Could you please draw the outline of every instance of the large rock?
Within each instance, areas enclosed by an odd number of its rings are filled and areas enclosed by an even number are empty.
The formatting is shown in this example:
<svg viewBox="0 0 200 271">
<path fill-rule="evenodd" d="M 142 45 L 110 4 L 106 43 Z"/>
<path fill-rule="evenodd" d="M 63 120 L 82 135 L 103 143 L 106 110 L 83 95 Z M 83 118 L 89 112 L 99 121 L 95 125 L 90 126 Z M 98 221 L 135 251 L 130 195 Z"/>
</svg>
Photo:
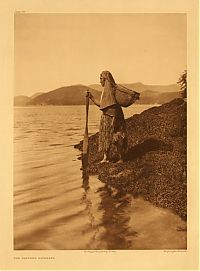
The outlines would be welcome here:
<svg viewBox="0 0 200 271">
<path fill-rule="evenodd" d="M 170 208 L 186 220 L 187 198 L 186 158 L 187 147 L 186 142 L 187 127 L 186 120 L 186 102 L 181 99 L 177 99 L 158 107 L 154 107 L 147 110 L 126 120 L 128 135 L 128 151 L 125 162 L 121 164 L 114 163 L 98 164 L 102 157 L 102 153 L 98 153 L 98 133 L 90 137 L 89 142 L 89 174 L 98 174 L 100 180 L 115 188 L 120 192 L 126 192 L 134 194 L 135 196 L 140 195 L 154 204 L 163 207 Z M 82 143 L 75 146 L 80 149 L 82 148 Z"/>
</svg>

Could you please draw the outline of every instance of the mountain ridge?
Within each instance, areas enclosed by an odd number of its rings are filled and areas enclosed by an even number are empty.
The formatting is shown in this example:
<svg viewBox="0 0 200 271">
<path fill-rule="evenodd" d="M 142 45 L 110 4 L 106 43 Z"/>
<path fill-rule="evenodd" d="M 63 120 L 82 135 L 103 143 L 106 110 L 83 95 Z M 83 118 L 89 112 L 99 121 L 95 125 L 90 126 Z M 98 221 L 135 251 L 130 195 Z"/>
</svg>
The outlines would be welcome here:
<svg viewBox="0 0 200 271">
<path fill-rule="evenodd" d="M 85 104 L 85 94 L 88 89 L 95 97 L 101 96 L 100 95 L 98 91 L 91 88 L 90 87 L 79 84 L 75 85 L 63 87 L 53 90 L 38 96 L 28 102 L 27 105 L 76 105 Z M 76 95 L 73 94 L 76 92 Z"/>
<path fill-rule="evenodd" d="M 94 84 L 87 86 L 80 84 L 76 84 L 78 85 L 65 86 L 52 90 L 48 92 L 38 92 L 34 94 L 30 97 L 22 95 L 14 97 L 14 105 L 17 106 L 42 105 L 85 105 L 85 94 L 88 89 L 91 92 L 95 98 L 99 99 L 101 95 L 102 87 L 98 84 Z M 139 82 L 140 83 L 128 84 L 123 84 L 123 86 L 127 87 L 136 91 L 140 92 L 140 100 L 136 102 L 139 104 L 161 104 L 169 101 L 176 98 L 180 98 L 181 94 L 180 88 L 175 85 L 161 86 L 160 87 L 161 90 L 165 89 L 168 91 L 157 91 L 158 86 L 154 86 L 152 85 L 149 89 L 149 85 L 145 85 Z M 173 86 L 175 91 L 171 91 Z"/>
<path fill-rule="evenodd" d="M 135 82 L 137 83 L 119 83 L 119 85 L 122 85 L 128 88 L 132 89 L 136 91 L 141 92 L 148 90 L 156 91 L 161 92 L 176 92 L 181 91 L 181 90 L 178 84 L 159 85 L 146 85 L 140 82 Z M 92 84 L 88 86 L 98 90 L 102 90 L 102 88 L 100 84 Z"/>
</svg>

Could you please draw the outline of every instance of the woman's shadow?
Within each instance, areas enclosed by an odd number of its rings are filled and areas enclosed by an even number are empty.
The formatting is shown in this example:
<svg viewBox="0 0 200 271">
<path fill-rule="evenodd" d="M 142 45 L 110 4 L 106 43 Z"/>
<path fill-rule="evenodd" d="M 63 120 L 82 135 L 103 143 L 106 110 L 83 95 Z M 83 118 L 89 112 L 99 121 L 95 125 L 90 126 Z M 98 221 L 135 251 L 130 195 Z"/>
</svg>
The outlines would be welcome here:
<svg viewBox="0 0 200 271">
<path fill-rule="evenodd" d="M 150 138 L 143 141 L 143 142 L 132 147 L 127 151 L 125 159 L 127 161 L 134 160 L 143 156 L 147 153 L 153 151 L 159 151 L 157 150 L 166 151 L 171 151 L 173 148 L 174 147 L 170 144 L 164 142 L 164 141 L 153 138 Z"/>
</svg>

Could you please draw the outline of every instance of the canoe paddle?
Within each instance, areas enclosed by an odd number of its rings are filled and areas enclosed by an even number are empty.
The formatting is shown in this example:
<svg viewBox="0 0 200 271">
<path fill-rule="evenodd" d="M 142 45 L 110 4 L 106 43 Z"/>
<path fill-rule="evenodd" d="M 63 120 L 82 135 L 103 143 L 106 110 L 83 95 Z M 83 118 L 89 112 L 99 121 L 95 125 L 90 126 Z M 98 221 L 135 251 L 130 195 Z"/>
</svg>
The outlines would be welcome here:
<svg viewBox="0 0 200 271">
<path fill-rule="evenodd" d="M 83 142 L 83 146 L 82 159 L 82 163 L 83 169 L 86 169 L 88 164 L 88 157 L 89 145 L 88 128 L 88 120 L 89 104 L 89 90 L 87 90 L 86 95 L 86 119 L 85 130 Z"/>
</svg>

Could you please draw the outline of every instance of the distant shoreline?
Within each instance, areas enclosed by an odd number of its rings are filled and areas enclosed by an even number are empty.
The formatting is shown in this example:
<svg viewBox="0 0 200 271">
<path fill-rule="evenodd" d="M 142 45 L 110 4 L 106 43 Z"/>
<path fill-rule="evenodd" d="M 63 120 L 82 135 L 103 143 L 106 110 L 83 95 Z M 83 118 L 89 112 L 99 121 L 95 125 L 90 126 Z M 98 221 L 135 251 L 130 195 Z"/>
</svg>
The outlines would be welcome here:
<svg viewBox="0 0 200 271">
<path fill-rule="evenodd" d="M 78 104 L 62 105 L 52 105 L 48 104 L 50 105 L 14 105 L 14 107 L 19 108 L 23 108 L 28 107 L 26 108 L 33 107 L 59 107 L 74 106 L 85 106 L 84 104 L 76 105 Z M 159 106 L 162 104 L 143 104 L 133 103 L 135 104 L 129 107 L 134 107 L 135 105 L 138 106 L 148 106 L 146 105 L 152 106 L 150 105 L 155 106 Z M 91 106 L 95 106 L 97 105 L 91 104 L 89 105 Z"/>
<path fill-rule="evenodd" d="M 95 85 L 86 86 L 84 85 L 74 85 L 70 86 L 61 87 L 57 89 L 46 92 L 38 92 L 30 97 L 22 95 L 14 96 L 14 106 L 30 106 L 34 105 L 38 106 L 55 105 L 85 105 L 85 96 L 88 89 L 96 99 L 100 99 L 101 95 L 101 90 Z M 140 93 L 140 99 L 136 104 L 163 104 L 177 98 L 181 98 L 181 91 L 178 85 L 176 84 L 165 86 L 161 86 L 145 85 L 141 83 L 136 83 L 132 84 L 123 84 L 123 86 Z"/>
</svg>

